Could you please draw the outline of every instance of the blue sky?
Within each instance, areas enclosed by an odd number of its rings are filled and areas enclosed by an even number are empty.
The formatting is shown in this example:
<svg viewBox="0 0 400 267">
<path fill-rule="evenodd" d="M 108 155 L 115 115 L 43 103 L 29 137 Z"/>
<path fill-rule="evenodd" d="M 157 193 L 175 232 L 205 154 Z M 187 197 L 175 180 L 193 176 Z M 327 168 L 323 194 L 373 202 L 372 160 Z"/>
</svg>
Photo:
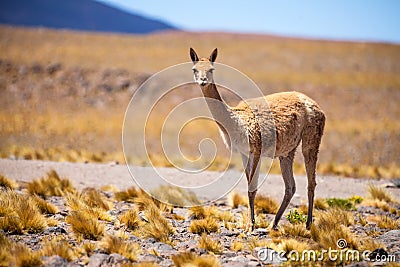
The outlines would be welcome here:
<svg viewBox="0 0 400 267">
<path fill-rule="evenodd" d="M 187 1 L 167 0 L 98 0 L 119 8 L 166 21 L 182 29 L 193 31 L 226 31 L 233 32 L 271 34 L 311 38 L 365 41 L 379 41 L 400 43 L 400 1 L 394 0 L 316 0 L 302 1 L 290 0 L 272 1 L 268 0 L 264 1 L 249 0 L 245 1 L 191 0 Z"/>
</svg>

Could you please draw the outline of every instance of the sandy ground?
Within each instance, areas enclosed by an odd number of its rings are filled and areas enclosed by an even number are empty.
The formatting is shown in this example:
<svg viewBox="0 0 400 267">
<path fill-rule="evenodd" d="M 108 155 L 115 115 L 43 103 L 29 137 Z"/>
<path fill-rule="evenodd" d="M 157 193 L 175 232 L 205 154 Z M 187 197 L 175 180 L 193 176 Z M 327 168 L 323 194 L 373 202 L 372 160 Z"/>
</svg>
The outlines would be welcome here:
<svg viewBox="0 0 400 267">
<path fill-rule="evenodd" d="M 94 164 L 38 161 L 30 160 L 18 160 L 0 159 L 0 173 L 12 179 L 19 181 L 30 181 L 45 176 L 48 171 L 52 169 L 56 170 L 61 177 L 69 178 L 78 189 L 82 189 L 86 187 L 92 187 L 99 188 L 105 185 L 114 185 L 120 190 L 137 185 L 134 179 L 144 180 L 151 184 L 161 183 L 156 179 L 152 178 L 155 174 L 154 169 L 149 167 L 130 167 L 130 171 L 126 165 L 106 164 Z M 221 177 L 221 173 L 215 172 L 204 172 L 196 174 L 184 173 L 178 170 L 171 168 L 158 168 L 156 170 L 161 177 L 168 177 L 169 181 L 183 186 L 194 187 L 211 183 L 219 178 L 221 182 L 207 188 L 206 192 L 201 192 L 205 196 L 218 194 L 223 197 L 223 192 L 227 193 L 230 188 L 224 185 L 232 184 L 232 180 L 240 180 L 233 190 L 246 194 L 247 190 L 247 183 L 240 172 L 234 171 L 229 171 Z M 316 197 L 336 197 L 345 198 L 353 195 L 368 196 L 367 187 L 369 183 L 381 186 L 385 186 L 391 184 L 389 180 L 363 179 L 346 178 L 330 176 L 319 176 L 317 180 Z M 284 187 L 282 179 L 280 175 L 268 175 L 265 181 L 258 190 L 259 193 L 267 195 L 276 199 L 280 199 L 283 197 Z M 302 175 L 295 176 L 297 191 L 292 201 L 292 204 L 301 204 L 306 203 L 307 197 L 307 178 Z M 388 189 L 396 199 L 400 199 L 400 189 L 388 188 Z M 223 191 L 217 192 L 220 187 L 226 187 Z M 131 176 L 130 172 L 134 174 L 135 179 Z"/>
</svg>

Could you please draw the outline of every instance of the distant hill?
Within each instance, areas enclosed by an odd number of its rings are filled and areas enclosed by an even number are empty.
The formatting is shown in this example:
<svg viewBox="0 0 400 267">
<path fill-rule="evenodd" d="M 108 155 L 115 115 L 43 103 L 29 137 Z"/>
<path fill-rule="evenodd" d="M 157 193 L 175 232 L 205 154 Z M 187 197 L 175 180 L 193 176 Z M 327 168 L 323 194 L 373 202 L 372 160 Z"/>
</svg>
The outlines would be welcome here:
<svg viewBox="0 0 400 267">
<path fill-rule="evenodd" d="M 130 33 L 142 34 L 151 32 L 177 29 L 174 27 L 164 22 L 148 18 L 135 14 L 129 13 L 119 9 L 91 0 L 16 0 L 6 1 L 2 0 L 0 3 L 0 24 L 27 26 L 40 26 L 49 28 L 107 32 Z"/>
</svg>

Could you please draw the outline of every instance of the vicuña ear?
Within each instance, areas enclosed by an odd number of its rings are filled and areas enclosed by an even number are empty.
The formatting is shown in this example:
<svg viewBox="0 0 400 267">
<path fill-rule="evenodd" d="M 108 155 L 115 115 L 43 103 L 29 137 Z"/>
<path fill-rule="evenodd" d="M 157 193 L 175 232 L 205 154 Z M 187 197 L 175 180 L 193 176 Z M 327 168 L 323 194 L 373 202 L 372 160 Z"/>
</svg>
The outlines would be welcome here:
<svg viewBox="0 0 400 267">
<path fill-rule="evenodd" d="M 216 58 L 217 58 L 218 50 L 216 47 L 210 56 L 209 60 L 212 62 L 215 62 Z"/>
<path fill-rule="evenodd" d="M 199 61 L 199 59 L 197 55 L 197 54 L 193 48 L 190 48 L 190 57 L 193 63 L 195 63 Z"/>
</svg>

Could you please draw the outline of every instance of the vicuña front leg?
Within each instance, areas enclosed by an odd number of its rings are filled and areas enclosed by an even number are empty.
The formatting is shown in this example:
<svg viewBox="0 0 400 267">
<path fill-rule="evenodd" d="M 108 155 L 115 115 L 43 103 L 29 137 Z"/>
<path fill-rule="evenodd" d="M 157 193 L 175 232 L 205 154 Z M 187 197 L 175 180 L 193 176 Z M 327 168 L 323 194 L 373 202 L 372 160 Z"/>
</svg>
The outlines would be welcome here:
<svg viewBox="0 0 400 267">
<path fill-rule="evenodd" d="M 277 229 L 278 222 L 279 222 L 290 201 L 295 193 L 296 189 L 295 181 L 293 175 L 293 162 L 295 151 L 294 149 L 287 157 L 279 157 L 281 170 L 285 186 L 285 192 L 283 200 L 279 209 L 275 217 L 275 219 L 273 225 L 273 229 Z"/>
<path fill-rule="evenodd" d="M 253 153 L 248 157 L 242 154 L 242 158 L 248 183 L 248 196 L 250 213 L 250 217 L 252 226 L 252 230 L 254 230 L 255 222 L 255 217 L 254 204 L 257 191 L 259 174 L 260 168 L 260 156 L 258 153 L 253 155 Z"/>
</svg>

